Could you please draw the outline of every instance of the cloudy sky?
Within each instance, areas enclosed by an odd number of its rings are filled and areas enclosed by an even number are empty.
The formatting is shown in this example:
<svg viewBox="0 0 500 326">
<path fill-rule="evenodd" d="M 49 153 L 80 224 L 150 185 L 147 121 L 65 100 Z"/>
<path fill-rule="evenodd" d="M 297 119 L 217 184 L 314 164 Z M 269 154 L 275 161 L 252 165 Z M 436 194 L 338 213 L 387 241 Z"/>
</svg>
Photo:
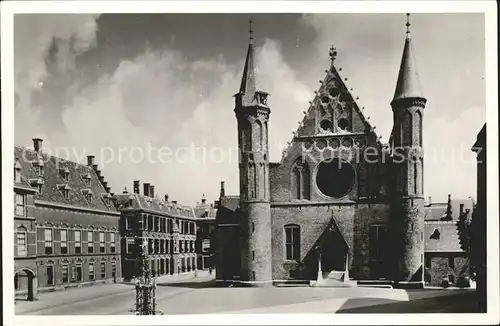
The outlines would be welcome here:
<svg viewBox="0 0 500 326">
<path fill-rule="evenodd" d="M 185 204 L 195 204 L 204 192 L 210 201 L 218 197 L 220 180 L 226 180 L 227 193 L 238 194 L 237 134 L 233 95 L 238 91 L 248 40 L 248 14 L 138 14 L 62 15 L 16 15 L 14 22 L 15 88 L 15 144 L 31 147 L 31 137 L 43 137 L 45 151 L 64 156 L 69 150 L 71 159 L 85 162 L 85 155 L 94 154 L 114 192 L 131 189 L 133 179 L 155 184 L 157 192 Z M 328 66 L 328 49 L 333 43 L 339 52 L 336 64 L 355 96 L 384 142 L 388 140 L 392 124 L 391 100 L 394 92 L 405 36 L 405 14 L 254 14 L 252 18 L 254 22 L 258 88 L 270 93 L 270 157 L 278 162 L 283 147 L 291 138 Z M 482 14 L 413 14 L 411 18 L 413 45 L 423 88 L 428 101 L 424 119 L 424 146 L 429 157 L 425 161 L 425 195 L 443 202 L 449 192 L 456 198 L 465 198 L 476 193 L 475 158 L 470 148 L 486 118 L 484 69 L 484 18 Z"/>
</svg>

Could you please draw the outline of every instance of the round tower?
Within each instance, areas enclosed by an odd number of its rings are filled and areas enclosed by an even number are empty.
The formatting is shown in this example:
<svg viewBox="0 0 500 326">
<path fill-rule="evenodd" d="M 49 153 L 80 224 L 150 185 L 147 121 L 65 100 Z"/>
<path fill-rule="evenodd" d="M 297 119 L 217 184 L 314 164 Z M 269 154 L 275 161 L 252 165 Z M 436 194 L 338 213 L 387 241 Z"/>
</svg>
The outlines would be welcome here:
<svg viewBox="0 0 500 326">
<path fill-rule="evenodd" d="M 254 67 L 254 54 L 252 30 L 250 21 L 250 38 L 240 90 L 235 96 L 235 112 L 238 124 L 238 142 L 240 154 L 239 159 L 240 185 L 240 208 L 241 212 L 240 229 L 241 261 L 241 271 L 240 275 L 241 281 L 247 282 L 254 285 L 261 286 L 272 284 L 271 231 L 271 220 L 269 186 L 268 123 L 270 112 L 267 102 L 268 93 L 256 90 Z"/>
<path fill-rule="evenodd" d="M 395 194 L 392 206 L 391 223 L 393 231 L 391 235 L 395 247 L 398 251 L 394 252 L 395 266 L 393 278 L 397 285 L 401 287 L 406 285 L 417 287 L 423 286 L 424 260 L 424 209 L 422 131 L 424 109 L 427 101 L 422 92 L 416 67 L 415 59 L 412 52 L 410 29 L 409 14 L 407 14 L 406 31 L 406 36 L 401 65 L 394 97 L 391 103 L 394 121 L 393 138 L 394 153 L 393 160 L 394 173 L 396 173 Z"/>
</svg>

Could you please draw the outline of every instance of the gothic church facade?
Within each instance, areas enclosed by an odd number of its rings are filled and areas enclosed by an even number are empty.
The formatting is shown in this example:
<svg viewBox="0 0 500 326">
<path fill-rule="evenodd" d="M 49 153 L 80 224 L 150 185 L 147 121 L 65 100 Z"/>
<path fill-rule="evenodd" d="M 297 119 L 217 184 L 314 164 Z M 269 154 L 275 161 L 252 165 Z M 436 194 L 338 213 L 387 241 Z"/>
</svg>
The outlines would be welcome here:
<svg viewBox="0 0 500 326">
<path fill-rule="evenodd" d="M 249 43 L 240 90 L 235 96 L 235 106 L 240 154 L 239 170 L 240 190 L 238 203 L 222 189 L 217 218 L 216 276 L 218 280 L 235 280 L 254 285 L 266 285 L 285 280 L 315 280 L 319 278 L 354 279 L 387 279 L 399 285 L 414 284 L 423 285 L 424 240 L 424 206 L 423 183 L 422 128 L 426 99 L 422 93 L 416 68 L 408 22 L 401 64 L 394 97 L 390 103 L 393 111 L 393 128 L 388 144 L 382 143 L 347 88 L 334 64 L 336 49 L 330 48 L 331 63 L 323 80 L 280 162 L 270 162 L 268 150 L 268 122 L 272 116 L 267 93 L 257 89 L 254 71 L 254 48 L 252 36 Z"/>
</svg>

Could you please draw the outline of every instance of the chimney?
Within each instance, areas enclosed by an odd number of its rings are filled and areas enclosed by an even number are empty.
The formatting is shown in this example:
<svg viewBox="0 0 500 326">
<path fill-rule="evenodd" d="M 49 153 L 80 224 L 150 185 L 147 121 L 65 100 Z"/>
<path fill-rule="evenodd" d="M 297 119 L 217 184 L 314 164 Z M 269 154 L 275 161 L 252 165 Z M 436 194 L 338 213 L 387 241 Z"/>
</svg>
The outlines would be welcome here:
<svg viewBox="0 0 500 326">
<path fill-rule="evenodd" d="M 95 171 L 98 178 L 100 179 L 101 177 L 101 171 L 97 169 Z"/>
<path fill-rule="evenodd" d="M 143 186 L 143 192 L 144 196 L 149 196 L 150 192 L 150 183 L 144 183 Z"/>
<path fill-rule="evenodd" d="M 464 213 L 464 204 L 460 204 L 460 208 L 459 212 L 460 216 Z"/>
<path fill-rule="evenodd" d="M 32 141 L 33 141 L 33 145 L 34 151 L 38 153 L 40 152 L 42 148 L 42 144 L 43 140 L 40 138 L 33 138 Z"/>
<path fill-rule="evenodd" d="M 95 163 L 95 156 L 93 155 L 88 155 L 87 158 L 87 165 L 92 167 Z"/>
<path fill-rule="evenodd" d="M 104 176 L 99 174 L 98 178 L 100 182 L 104 182 Z"/>
<path fill-rule="evenodd" d="M 221 182 L 220 197 L 225 197 L 225 183 L 226 182 L 222 181 Z"/>
<path fill-rule="evenodd" d="M 97 164 L 93 164 L 92 166 L 94 170 L 98 170 L 98 165 Z"/>
<path fill-rule="evenodd" d="M 155 187 L 152 183 L 149 188 L 150 193 L 149 194 L 150 197 L 153 198 L 154 198 L 154 189 Z"/>
<path fill-rule="evenodd" d="M 168 194 L 165 194 L 164 197 L 165 202 L 168 202 L 169 198 Z"/>
<path fill-rule="evenodd" d="M 102 184 L 105 189 L 107 188 L 107 182 L 106 181 L 102 181 Z"/>
<path fill-rule="evenodd" d="M 136 194 L 140 194 L 140 180 L 135 180 L 133 183 L 133 193 Z"/>
</svg>

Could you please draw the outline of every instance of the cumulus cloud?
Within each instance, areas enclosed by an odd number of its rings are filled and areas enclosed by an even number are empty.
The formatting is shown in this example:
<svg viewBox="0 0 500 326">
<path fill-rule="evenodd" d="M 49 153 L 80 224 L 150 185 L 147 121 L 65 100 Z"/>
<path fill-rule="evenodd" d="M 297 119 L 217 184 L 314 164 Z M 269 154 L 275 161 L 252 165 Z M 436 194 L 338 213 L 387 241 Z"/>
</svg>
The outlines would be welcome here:
<svg viewBox="0 0 500 326">
<path fill-rule="evenodd" d="M 14 40 L 15 100 L 16 130 L 30 130 L 32 134 L 26 135 L 21 132 L 16 132 L 16 142 L 25 143 L 33 136 L 40 136 L 50 141 L 50 132 L 42 127 L 39 123 L 41 116 L 45 113 L 42 107 L 38 107 L 32 103 L 33 94 L 43 91 L 44 82 L 50 77 L 50 66 L 60 72 L 70 70 L 74 68 L 77 56 L 95 45 L 97 28 L 96 20 L 99 15 L 62 15 L 52 14 L 42 15 L 16 14 L 14 21 Z"/>
<path fill-rule="evenodd" d="M 107 180 L 115 192 L 120 191 L 127 185 L 130 190 L 133 179 L 154 183 L 158 194 L 169 194 L 171 198 L 187 204 L 193 204 L 204 192 L 210 198 L 217 198 L 220 181 L 225 179 L 228 193 L 238 194 L 238 172 L 237 127 L 234 112 L 234 95 L 238 90 L 243 68 L 243 58 L 236 64 L 228 64 L 222 55 L 189 63 L 181 53 L 172 48 L 157 52 L 147 48 L 133 59 L 122 62 L 112 74 L 103 76 L 95 83 L 80 90 L 71 103 L 64 107 L 62 118 L 66 132 L 52 135 L 51 148 L 46 149 L 82 162 L 87 154 L 96 154 Z M 279 43 L 267 39 L 263 46 L 256 51 L 257 79 L 258 88 L 271 93 L 269 101 L 272 110 L 270 126 L 271 159 L 279 160 L 282 145 L 292 138 L 291 134 L 311 93 L 307 87 L 298 80 L 293 71 L 284 61 Z"/>
</svg>

